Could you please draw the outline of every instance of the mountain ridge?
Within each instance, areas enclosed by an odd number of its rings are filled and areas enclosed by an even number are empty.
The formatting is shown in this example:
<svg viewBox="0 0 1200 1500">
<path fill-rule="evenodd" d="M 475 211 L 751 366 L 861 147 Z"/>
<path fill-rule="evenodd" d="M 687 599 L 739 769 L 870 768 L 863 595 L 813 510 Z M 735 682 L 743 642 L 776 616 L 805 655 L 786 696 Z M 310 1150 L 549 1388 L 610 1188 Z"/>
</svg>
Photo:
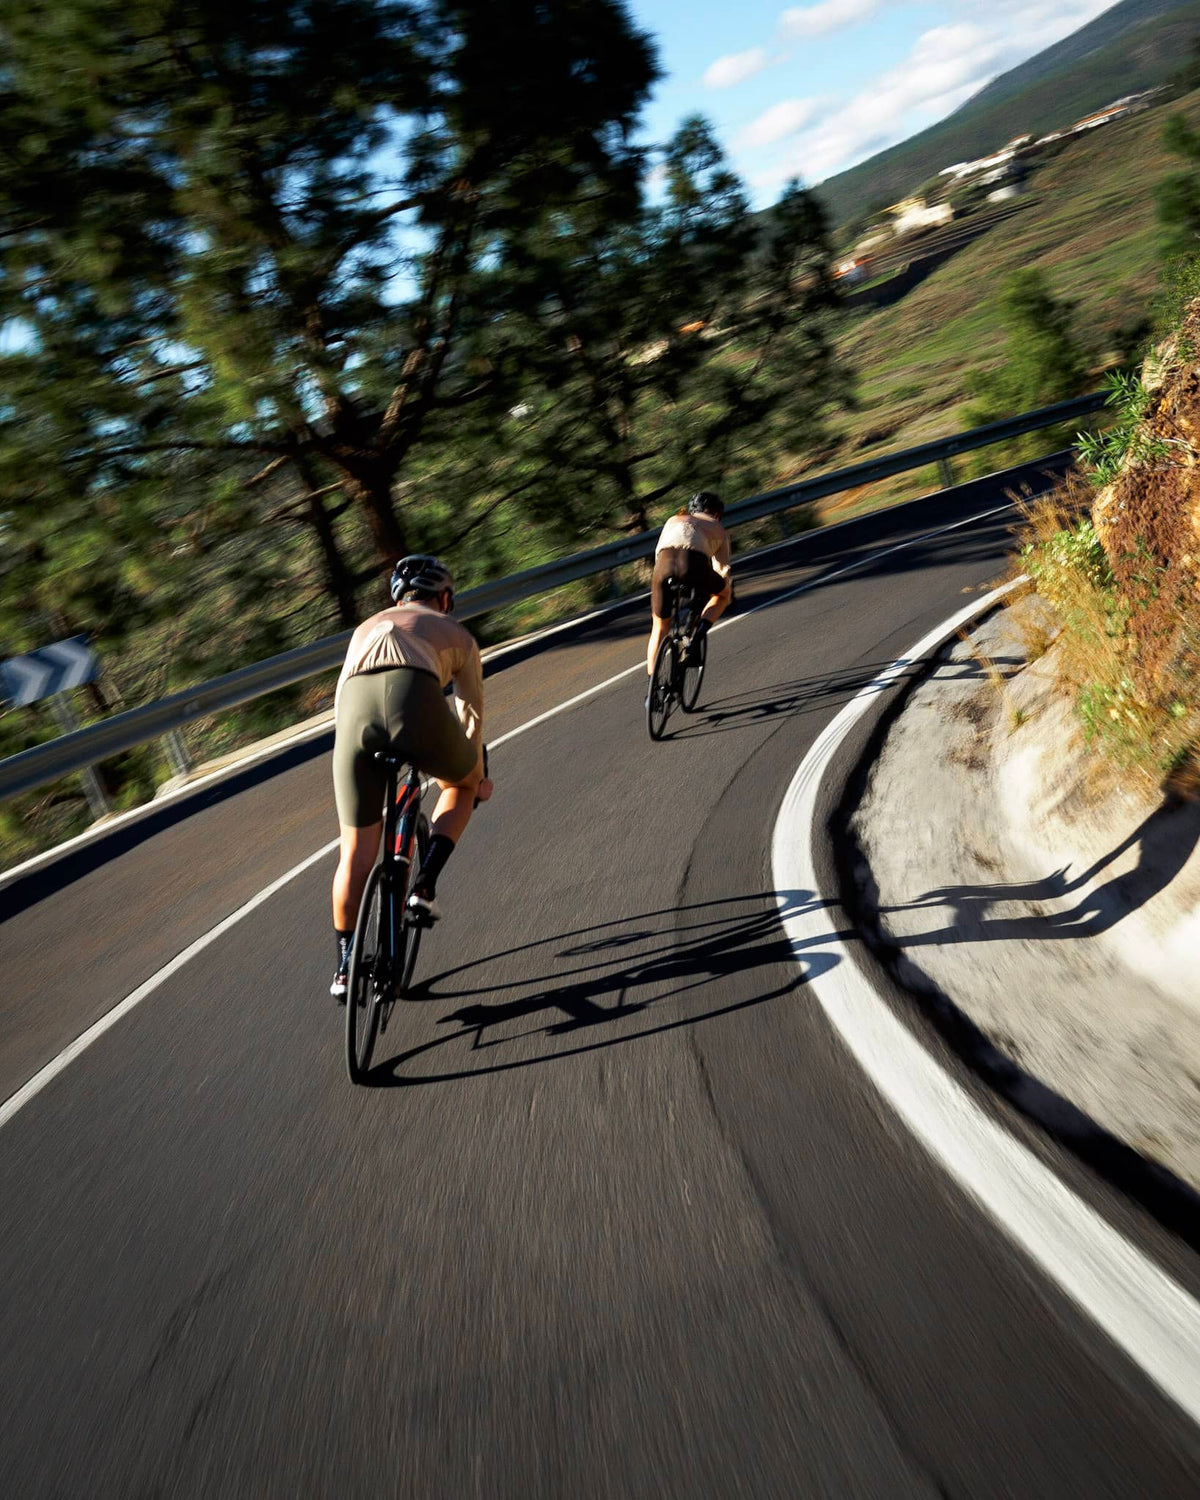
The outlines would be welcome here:
<svg viewBox="0 0 1200 1500">
<path fill-rule="evenodd" d="M 1200 31 L 1200 0 L 1123 0 L 1065 38 L 996 77 L 945 119 L 815 186 L 834 224 L 840 224 L 910 193 L 945 166 L 994 151 L 1018 133 L 1044 133 L 1063 128 L 1121 95 L 1160 85 L 1174 75 Z"/>
</svg>

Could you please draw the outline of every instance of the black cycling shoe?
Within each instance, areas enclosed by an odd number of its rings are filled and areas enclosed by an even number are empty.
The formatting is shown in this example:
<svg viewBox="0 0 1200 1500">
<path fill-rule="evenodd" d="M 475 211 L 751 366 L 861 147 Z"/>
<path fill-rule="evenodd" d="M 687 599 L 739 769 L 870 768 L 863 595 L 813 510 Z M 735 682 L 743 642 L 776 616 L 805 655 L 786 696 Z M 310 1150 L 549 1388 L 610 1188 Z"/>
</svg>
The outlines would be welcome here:
<svg viewBox="0 0 1200 1500">
<path fill-rule="evenodd" d="M 701 620 L 689 637 L 685 644 L 683 652 L 683 664 L 688 667 L 698 662 L 700 650 L 710 627 L 710 622 Z"/>
<path fill-rule="evenodd" d="M 441 913 L 435 899 L 414 891 L 408 898 L 405 910 L 410 921 L 421 927 L 430 927 L 440 919 Z"/>
</svg>

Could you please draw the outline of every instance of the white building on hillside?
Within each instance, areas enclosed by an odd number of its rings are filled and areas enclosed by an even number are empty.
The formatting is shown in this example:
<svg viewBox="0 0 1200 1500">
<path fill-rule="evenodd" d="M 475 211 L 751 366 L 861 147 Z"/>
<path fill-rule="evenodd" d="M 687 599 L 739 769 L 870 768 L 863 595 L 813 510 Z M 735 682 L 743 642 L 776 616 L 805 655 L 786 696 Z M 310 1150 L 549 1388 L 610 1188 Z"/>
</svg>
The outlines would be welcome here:
<svg viewBox="0 0 1200 1500">
<path fill-rule="evenodd" d="M 923 199 L 914 197 L 902 200 L 887 211 L 892 215 L 893 232 L 898 237 L 920 230 L 941 226 L 951 221 L 954 215 L 953 207 L 947 202 L 928 206 Z"/>
</svg>

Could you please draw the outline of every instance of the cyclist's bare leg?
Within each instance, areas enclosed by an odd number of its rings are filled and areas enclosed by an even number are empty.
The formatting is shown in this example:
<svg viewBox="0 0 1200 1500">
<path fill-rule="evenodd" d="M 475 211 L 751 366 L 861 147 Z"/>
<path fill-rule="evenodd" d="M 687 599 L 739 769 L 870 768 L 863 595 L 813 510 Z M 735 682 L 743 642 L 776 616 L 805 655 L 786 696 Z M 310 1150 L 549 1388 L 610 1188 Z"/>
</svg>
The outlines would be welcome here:
<svg viewBox="0 0 1200 1500">
<path fill-rule="evenodd" d="M 732 580 L 728 579 L 720 593 L 711 597 L 705 605 L 702 611 L 702 618 L 711 624 L 716 622 L 729 606 L 732 598 Z"/>
<path fill-rule="evenodd" d="M 655 661 L 659 647 L 669 628 L 670 618 L 662 619 L 652 614 L 652 622 L 647 651 L 647 675 L 652 675 Z"/>
<path fill-rule="evenodd" d="M 340 824 L 341 835 L 339 857 L 332 888 L 333 924 L 338 932 L 352 932 L 355 927 L 363 890 L 378 851 L 383 825 L 381 820 L 375 824 L 360 828 Z"/>
<path fill-rule="evenodd" d="M 456 844 L 468 824 L 476 798 L 486 801 L 491 792 L 490 778 L 485 781 L 481 757 L 470 774 L 460 782 L 438 781 L 440 792 L 431 823 L 431 835 L 443 835 Z"/>
</svg>

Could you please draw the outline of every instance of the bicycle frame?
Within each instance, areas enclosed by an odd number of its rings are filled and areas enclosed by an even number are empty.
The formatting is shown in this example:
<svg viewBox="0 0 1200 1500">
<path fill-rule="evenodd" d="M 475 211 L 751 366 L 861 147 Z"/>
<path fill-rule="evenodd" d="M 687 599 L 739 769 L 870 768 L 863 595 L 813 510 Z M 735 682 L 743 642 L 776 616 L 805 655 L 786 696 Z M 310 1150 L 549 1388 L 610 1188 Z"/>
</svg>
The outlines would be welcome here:
<svg viewBox="0 0 1200 1500">
<path fill-rule="evenodd" d="M 397 944 L 395 939 L 405 920 L 404 911 L 396 911 L 396 893 L 406 891 L 408 870 L 413 857 L 422 790 L 419 772 L 410 766 L 401 784 L 398 775 L 398 766 L 391 761 L 387 768 L 382 855 L 386 893 L 381 922 L 380 946 L 386 952 L 390 980 L 393 986 L 399 983 Z"/>
</svg>

